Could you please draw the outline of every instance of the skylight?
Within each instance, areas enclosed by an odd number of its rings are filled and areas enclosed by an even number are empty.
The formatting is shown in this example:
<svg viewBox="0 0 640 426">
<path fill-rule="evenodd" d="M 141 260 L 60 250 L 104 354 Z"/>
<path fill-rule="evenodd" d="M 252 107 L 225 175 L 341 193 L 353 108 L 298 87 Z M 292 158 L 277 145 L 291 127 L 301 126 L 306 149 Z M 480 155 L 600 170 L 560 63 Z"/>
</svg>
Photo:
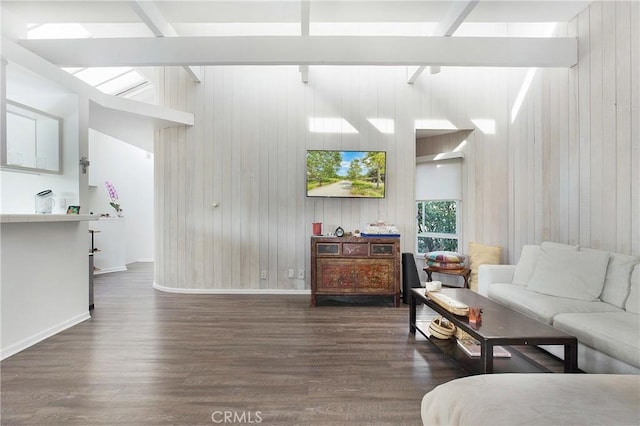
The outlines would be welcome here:
<svg viewBox="0 0 640 426">
<path fill-rule="evenodd" d="M 310 35 L 317 36 L 430 36 L 437 26 L 437 22 L 404 22 L 400 23 L 392 22 L 312 22 L 310 25 Z"/>
<path fill-rule="evenodd" d="M 118 77 L 132 70 L 130 67 L 107 67 L 105 68 L 85 68 L 72 74 L 89 84 L 95 87 L 107 81 Z"/>
<path fill-rule="evenodd" d="M 130 90 L 143 88 L 147 90 L 152 88 L 152 85 L 140 74 L 130 67 L 102 67 L 80 68 L 63 68 L 64 70 L 90 85 L 107 94 L 124 96 L 128 95 Z M 93 35 L 82 25 L 75 23 L 48 23 L 44 24 L 27 24 L 27 39 L 56 39 L 89 38 Z"/>
<path fill-rule="evenodd" d="M 27 24 L 27 39 L 63 39 L 84 38 L 88 38 L 92 35 L 81 25 L 76 23 L 48 23 L 44 24 Z"/>
<path fill-rule="evenodd" d="M 131 89 L 143 87 L 143 85 L 147 85 L 146 89 L 150 89 L 151 87 L 147 80 L 143 78 L 140 74 L 133 70 L 132 70 L 114 79 L 103 83 L 97 86 L 98 89 L 105 93 L 116 95 L 121 95 L 127 92 Z"/>
<path fill-rule="evenodd" d="M 301 36 L 300 23 L 190 23 L 186 24 L 176 23 L 172 25 L 178 33 L 183 36 L 285 36 Z"/>
</svg>

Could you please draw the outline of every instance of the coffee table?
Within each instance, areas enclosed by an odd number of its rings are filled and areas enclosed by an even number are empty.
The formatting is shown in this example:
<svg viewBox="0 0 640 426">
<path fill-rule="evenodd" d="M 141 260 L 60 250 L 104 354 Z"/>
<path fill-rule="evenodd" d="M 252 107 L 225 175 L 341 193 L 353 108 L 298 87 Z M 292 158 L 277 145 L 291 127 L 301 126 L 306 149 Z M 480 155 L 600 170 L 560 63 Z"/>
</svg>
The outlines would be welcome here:
<svg viewBox="0 0 640 426">
<path fill-rule="evenodd" d="M 424 289 L 412 288 L 410 296 L 410 307 L 409 330 L 412 335 L 418 331 L 453 359 L 459 363 L 461 367 L 471 373 L 494 373 L 493 347 L 509 345 L 564 345 L 564 372 L 578 372 L 577 349 L 577 338 L 549 325 L 529 317 L 467 289 L 441 289 L 443 293 L 469 306 L 482 308 L 482 322 L 478 325 L 470 324 L 467 317 L 454 315 L 437 304 L 426 296 Z M 442 341 L 430 336 L 427 327 L 421 328 L 416 319 L 416 305 L 419 300 L 442 316 L 446 318 L 461 330 L 467 333 L 480 343 L 481 353 L 479 358 L 471 358 L 462 351 L 452 339 Z M 503 371 L 517 372 L 522 371 L 550 371 L 509 346 L 507 350 L 512 353 L 511 358 L 503 358 L 495 361 L 500 363 Z"/>
</svg>

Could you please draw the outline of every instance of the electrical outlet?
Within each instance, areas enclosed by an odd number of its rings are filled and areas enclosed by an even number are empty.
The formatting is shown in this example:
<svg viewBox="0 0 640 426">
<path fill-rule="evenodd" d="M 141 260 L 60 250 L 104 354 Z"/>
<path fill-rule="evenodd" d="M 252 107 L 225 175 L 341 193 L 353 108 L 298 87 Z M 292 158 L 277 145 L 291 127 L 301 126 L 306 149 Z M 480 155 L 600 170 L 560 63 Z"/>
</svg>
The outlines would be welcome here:
<svg viewBox="0 0 640 426">
<path fill-rule="evenodd" d="M 289 270 L 288 268 L 288 278 L 294 278 L 294 269 L 290 268 Z"/>
<path fill-rule="evenodd" d="M 262 270 L 260 276 L 261 279 L 267 279 L 267 272 L 266 270 Z"/>
<path fill-rule="evenodd" d="M 298 270 L 298 274 L 297 278 L 300 279 L 304 279 L 305 277 L 305 271 L 303 269 L 299 269 L 301 270 Z"/>
</svg>

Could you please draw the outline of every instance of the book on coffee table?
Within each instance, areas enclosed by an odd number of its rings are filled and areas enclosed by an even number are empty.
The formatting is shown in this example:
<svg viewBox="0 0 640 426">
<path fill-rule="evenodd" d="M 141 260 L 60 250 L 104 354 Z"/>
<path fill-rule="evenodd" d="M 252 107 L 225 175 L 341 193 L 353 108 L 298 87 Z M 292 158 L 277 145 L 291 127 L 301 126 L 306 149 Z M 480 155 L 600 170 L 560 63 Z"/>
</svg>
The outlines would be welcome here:
<svg viewBox="0 0 640 426">
<path fill-rule="evenodd" d="M 476 341 L 472 339 L 458 339 L 457 343 L 460 348 L 471 357 L 481 357 L 481 351 L 480 344 Z M 493 354 L 494 358 L 510 358 L 512 354 L 500 346 L 493 346 Z"/>
</svg>

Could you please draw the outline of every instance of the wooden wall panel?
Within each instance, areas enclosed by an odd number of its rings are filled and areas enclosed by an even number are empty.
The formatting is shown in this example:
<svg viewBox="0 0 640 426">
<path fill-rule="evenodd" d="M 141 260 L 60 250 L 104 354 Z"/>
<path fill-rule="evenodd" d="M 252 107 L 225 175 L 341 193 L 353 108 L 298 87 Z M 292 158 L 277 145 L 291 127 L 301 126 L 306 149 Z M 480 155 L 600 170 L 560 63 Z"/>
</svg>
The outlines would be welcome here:
<svg viewBox="0 0 640 426">
<path fill-rule="evenodd" d="M 631 91 L 631 115 L 630 119 L 631 131 L 631 170 L 630 174 L 631 190 L 630 203 L 631 201 L 631 228 L 630 237 L 631 253 L 640 254 L 640 3 L 636 2 L 631 2 L 631 26 L 630 24 L 631 32 L 630 54 L 631 60 L 631 76 L 630 81 Z M 626 228 L 618 227 L 618 234 L 626 234 Z"/>
<path fill-rule="evenodd" d="M 308 289 L 311 223 L 321 221 L 327 233 L 339 225 L 350 231 L 381 218 L 400 226 L 402 251 L 415 251 L 415 120 L 447 119 L 460 128 L 474 127 L 471 119 L 495 119 L 496 133 L 475 130 L 468 135 L 463 170 L 462 237 L 463 249 L 472 241 L 504 246 L 503 262 L 517 262 L 522 245 L 550 240 L 640 255 L 640 178 L 639 115 L 640 9 L 637 2 L 595 2 L 567 25 L 559 27 L 558 33 L 578 36 L 579 63 L 571 69 L 537 70 L 516 119 L 511 121 L 511 110 L 528 69 L 444 68 L 439 75 L 424 74 L 414 85 L 407 85 L 404 67 L 311 67 L 309 84 L 302 84 L 296 67 L 206 67 L 202 82 L 194 85 L 178 67 L 162 69 L 160 97 L 167 106 L 195 112 L 196 126 L 159 131 L 156 140 L 156 282 L 161 286 L 206 291 L 295 291 Z M 379 149 L 387 151 L 387 198 L 380 200 L 309 199 L 304 196 L 305 167 L 304 158 L 306 149 Z M 359 133 L 310 133 L 308 126 L 311 117 L 345 118 Z M 383 134 L 368 122 L 368 118 L 394 119 L 394 134 Z M 288 269 L 305 270 L 305 280 L 288 278 Z M 437 148 L 453 149 L 454 139 L 442 137 Z M 262 270 L 269 274 L 266 280 L 259 279 Z"/>
<path fill-rule="evenodd" d="M 616 209 L 616 218 L 610 222 L 616 225 L 614 229 L 610 230 L 618 251 L 631 252 L 631 235 L 629 231 L 631 227 L 632 210 L 631 206 L 632 198 L 632 151 L 631 128 L 632 119 L 631 102 L 631 88 L 624 85 L 617 84 L 612 90 L 614 110 L 614 120 L 610 123 L 616 136 L 617 143 L 614 150 L 610 150 L 610 155 L 612 171 L 616 184 L 616 191 L 611 191 L 615 201 Z M 615 74 L 615 82 L 631 82 L 631 35 L 632 31 L 631 4 L 627 2 L 616 3 L 613 20 L 615 20 L 615 31 L 611 32 L 615 43 L 610 61 L 616 65 L 614 69 L 609 71 Z"/>
<path fill-rule="evenodd" d="M 522 224 L 514 227 L 516 233 L 534 229 L 534 234 L 527 237 L 514 236 L 514 241 L 536 243 L 547 239 L 626 253 L 639 254 L 638 248 L 633 246 L 638 237 L 633 231 L 637 226 L 634 214 L 638 180 L 633 164 L 638 138 L 633 136 L 633 126 L 638 124 L 639 116 L 633 113 L 634 83 L 632 75 L 634 53 L 632 46 L 637 40 L 638 15 L 631 11 L 637 6 L 632 2 L 595 2 L 563 29 L 569 35 L 577 35 L 579 43 L 579 63 L 570 70 L 543 70 L 540 79 L 535 79 L 531 97 L 527 97 L 523 110 L 533 103 L 535 109 L 536 95 L 542 99 L 541 108 L 534 110 L 533 120 L 541 124 L 541 135 L 537 137 L 538 131 L 519 133 L 518 140 L 511 140 L 512 146 L 518 147 L 523 144 L 533 145 L 542 155 L 538 165 L 536 154 L 526 156 L 525 163 L 534 165 L 536 183 L 533 191 L 526 194 L 537 213 L 532 224 Z M 517 200 L 522 181 L 519 171 L 514 168 L 514 196 Z M 526 211 L 514 206 L 514 221 Z M 520 126 L 526 115 L 521 113 L 513 126 Z M 520 244 L 516 243 L 511 252 L 516 253 Z"/>
</svg>

